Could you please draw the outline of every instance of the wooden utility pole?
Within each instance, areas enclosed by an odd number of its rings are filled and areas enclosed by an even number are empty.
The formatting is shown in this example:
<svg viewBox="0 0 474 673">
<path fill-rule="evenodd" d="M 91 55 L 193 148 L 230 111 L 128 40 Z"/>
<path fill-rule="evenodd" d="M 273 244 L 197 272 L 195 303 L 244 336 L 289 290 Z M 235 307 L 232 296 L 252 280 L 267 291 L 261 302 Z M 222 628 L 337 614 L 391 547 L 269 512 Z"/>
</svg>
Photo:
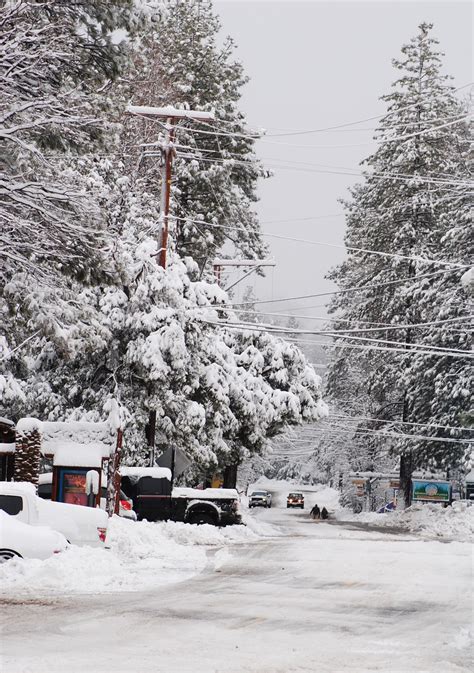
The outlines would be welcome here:
<svg viewBox="0 0 474 673">
<path fill-rule="evenodd" d="M 159 147 L 162 153 L 160 220 L 159 248 L 157 257 L 158 263 L 162 268 L 166 268 L 169 224 L 169 212 L 172 171 L 172 161 L 174 154 L 174 144 L 177 121 L 187 119 L 204 122 L 210 122 L 215 120 L 214 113 L 198 111 L 177 109 L 171 106 L 163 107 L 137 106 L 129 105 L 126 111 L 130 114 L 147 118 L 160 119 L 164 120 L 165 134 L 165 143 L 153 144 Z"/>
<path fill-rule="evenodd" d="M 147 147 L 158 147 L 162 154 L 160 214 L 159 248 L 157 255 L 157 263 L 164 269 L 166 268 L 169 227 L 169 213 L 172 172 L 172 162 L 174 154 L 174 144 L 177 121 L 187 119 L 204 122 L 210 122 L 215 120 L 213 113 L 198 111 L 176 109 L 171 106 L 163 107 L 138 106 L 128 105 L 126 112 L 133 115 L 148 118 L 164 120 L 165 136 L 164 143 L 154 143 Z M 155 456 L 156 410 L 150 410 L 146 431 L 149 453 L 150 466 L 154 466 Z"/>
</svg>

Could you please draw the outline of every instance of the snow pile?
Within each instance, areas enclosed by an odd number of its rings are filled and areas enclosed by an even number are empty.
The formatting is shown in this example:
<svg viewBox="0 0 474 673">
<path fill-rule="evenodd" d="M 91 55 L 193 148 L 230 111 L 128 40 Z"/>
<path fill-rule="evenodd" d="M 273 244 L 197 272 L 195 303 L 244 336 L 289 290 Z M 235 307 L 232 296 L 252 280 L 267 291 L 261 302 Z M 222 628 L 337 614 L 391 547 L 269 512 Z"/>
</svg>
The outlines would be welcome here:
<svg viewBox="0 0 474 673">
<path fill-rule="evenodd" d="M 463 503 L 456 503 L 451 507 L 441 507 L 436 504 L 416 504 L 405 510 L 399 511 L 384 515 L 379 515 L 382 519 L 383 525 L 399 526 L 414 532 L 420 533 L 439 538 L 453 538 L 463 541 L 474 541 L 474 507 L 468 507 Z"/>
<path fill-rule="evenodd" d="M 216 547 L 242 543 L 252 543 L 264 536 L 276 535 L 275 528 L 263 522 L 249 521 L 250 526 L 232 526 L 221 528 L 209 525 L 194 526 L 178 522 L 135 522 L 114 516 L 109 523 L 107 542 L 109 549 L 71 546 L 67 551 L 42 561 L 31 559 L 16 559 L 0 565 L 0 578 L 1 594 L 43 595 L 47 594 L 137 591 L 173 582 L 183 581 L 203 570 L 207 563 L 207 546 Z"/>
<path fill-rule="evenodd" d="M 435 538 L 454 539 L 462 541 L 474 541 L 474 507 L 468 507 L 463 503 L 454 502 L 452 507 L 443 507 L 438 504 L 428 503 L 418 503 L 413 505 L 408 509 L 381 514 L 374 512 L 364 512 L 356 515 L 350 509 L 341 509 L 336 512 L 336 518 L 341 521 L 351 521 L 383 527 L 393 527 Z"/>
<path fill-rule="evenodd" d="M 272 526 L 264 522 L 257 521 L 252 517 L 244 515 L 245 526 L 234 525 L 221 528 L 207 524 L 195 526 L 178 522 L 172 522 L 170 521 L 159 524 L 164 535 L 177 542 L 184 545 L 193 545 L 220 546 L 224 545 L 254 542 L 262 537 L 267 537 L 279 535 L 279 532 Z"/>
<path fill-rule="evenodd" d="M 162 525 L 145 522 L 135 522 L 115 517 L 109 523 L 108 540 L 110 550 L 98 548 L 72 546 L 65 552 L 43 561 L 31 559 L 16 559 L 0 565 L 0 583 L 3 593 L 25 594 L 30 595 L 68 593 L 91 593 L 144 590 L 153 586 L 184 580 L 201 571 L 207 563 L 206 550 L 196 545 L 183 550 L 183 545 L 165 532 Z"/>
</svg>

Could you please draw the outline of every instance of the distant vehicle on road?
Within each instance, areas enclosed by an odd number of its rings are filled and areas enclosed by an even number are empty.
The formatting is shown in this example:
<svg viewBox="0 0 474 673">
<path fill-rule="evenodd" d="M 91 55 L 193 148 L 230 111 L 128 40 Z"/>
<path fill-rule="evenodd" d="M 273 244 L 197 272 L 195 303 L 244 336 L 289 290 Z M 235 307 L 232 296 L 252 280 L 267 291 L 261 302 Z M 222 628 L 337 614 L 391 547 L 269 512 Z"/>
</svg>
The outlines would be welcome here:
<svg viewBox="0 0 474 673">
<path fill-rule="evenodd" d="M 64 551 L 68 546 L 65 538 L 62 534 L 47 527 L 33 526 L 19 521 L 14 517 L 0 510 L 0 563 L 3 563 L 14 558 L 32 558 L 42 560 L 48 558 L 54 554 Z"/>
<path fill-rule="evenodd" d="M 256 491 L 252 492 L 249 498 L 248 504 L 249 508 L 257 507 L 258 506 L 262 506 L 269 509 L 272 505 L 272 495 L 267 491 L 262 490 L 260 491 Z"/>
<path fill-rule="evenodd" d="M 298 508 L 304 509 L 304 495 L 299 492 L 288 493 L 290 494 L 287 497 L 287 508 L 297 507 Z"/>
</svg>

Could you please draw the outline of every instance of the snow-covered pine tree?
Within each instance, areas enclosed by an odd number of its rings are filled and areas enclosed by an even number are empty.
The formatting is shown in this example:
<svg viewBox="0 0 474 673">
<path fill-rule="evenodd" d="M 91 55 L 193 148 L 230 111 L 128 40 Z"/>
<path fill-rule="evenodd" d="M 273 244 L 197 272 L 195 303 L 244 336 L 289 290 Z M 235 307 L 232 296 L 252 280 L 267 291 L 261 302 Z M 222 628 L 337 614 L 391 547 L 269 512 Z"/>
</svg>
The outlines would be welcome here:
<svg viewBox="0 0 474 673">
<path fill-rule="evenodd" d="M 15 401 L 21 404 L 24 400 L 18 380 L 25 379 L 28 367 L 23 344 L 35 345 L 34 352 L 40 351 L 44 334 L 55 337 L 59 348 L 65 348 L 67 332 L 80 321 L 77 300 L 83 281 L 105 274 L 105 232 L 97 203 L 91 198 L 80 172 L 69 169 L 64 157 L 74 157 L 98 147 L 105 125 L 101 114 L 107 98 L 97 90 L 116 75 L 122 58 L 122 49 L 111 41 L 113 31 L 127 22 L 132 0 L 114 0 L 108 3 L 97 0 L 77 0 L 72 4 L 59 0 L 4 2 L 0 9 L 2 30 L 0 36 L 0 107 L 2 154 L 3 161 L 0 182 L 0 217 L 2 232 L 0 283 L 2 321 L 6 336 L 2 338 L 2 373 L 0 377 L 0 396 L 11 409 Z"/>
<path fill-rule="evenodd" d="M 156 264 L 158 205 L 156 195 L 145 192 L 141 184 L 125 177 L 105 159 L 94 175 L 95 188 L 110 199 L 104 206 L 109 214 L 109 225 L 114 234 L 114 256 L 118 279 L 107 286 L 95 286 L 83 291 L 80 300 L 85 316 L 90 313 L 98 316 L 98 327 L 89 324 L 89 335 L 67 360 L 52 340 L 45 345 L 35 359 L 27 385 L 26 409 L 42 418 L 86 417 L 97 421 L 104 402 L 112 396 L 118 399 L 128 415 L 124 446 L 125 459 L 134 463 L 148 461 L 144 430 L 150 409 L 157 411 L 157 427 L 173 445 L 182 448 L 203 469 L 214 469 L 239 462 L 242 458 L 263 452 L 269 439 L 286 426 L 319 419 L 325 409 L 321 401 L 319 379 L 296 347 L 270 335 L 250 332 L 235 334 L 219 324 L 217 308 L 228 303 L 228 296 L 216 285 L 200 280 L 198 267 L 191 258 L 182 259 L 172 252 L 166 271 Z"/>
<path fill-rule="evenodd" d="M 330 309 L 342 320 L 334 325 L 340 331 L 348 327 L 375 328 L 374 332 L 356 335 L 404 344 L 431 343 L 425 329 L 410 326 L 429 321 L 433 313 L 426 310 L 434 280 L 444 277 L 451 279 L 443 284 L 449 296 L 448 285 L 457 284 L 462 273 L 457 265 L 464 261 L 464 255 L 447 260 L 443 242 L 448 232 L 446 215 L 450 208 L 447 196 L 460 179 L 464 180 L 465 128 L 465 111 L 441 70 L 441 56 L 430 33 L 432 25 L 421 24 L 417 35 L 402 50 L 402 58 L 393 64 L 400 74 L 389 95 L 382 97 L 387 104 L 387 112 L 380 122 L 376 137 L 379 147 L 366 161 L 365 182 L 352 190 L 352 199 L 347 205 L 347 246 L 385 252 L 393 257 L 348 251 L 347 260 L 330 275 L 342 289 L 368 286 L 364 289 L 336 296 Z M 329 374 L 329 390 L 336 400 L 340 393 L 342 380 L 337 373 L 343 367 L 354 367 L 366 373 L 363 395 L 370 400 L 370 415 L 379 419 L 409 423 L 437 422 L 449 416 L 450 425 L 458 425 L 459 391 L 449 400 L 439 395 L 436 409 L 430 405 L 429 397 L 444 375 L 432 367 L 433 359 L 393 350 L 381 353 L 373 350 L 337 348 L 343 344 L 362 344 L 349 336 L 338 338 Z M 412 440 L 378 440 L 376 434 L 372 440 L 385 447 L 387 441 L 400 456 L 402 484 L 407 502 L 410 476 L 415 466 L 427 466 L 427 450 Z M 445 465 L 457 460 L 456 444 L 438 444 L 435 454 L 434 443 L 429 446 L 430 464 Z M 470 361 L 456 359 L 456 369 L 465 372 Z M 453 339 L 463 350 L 469 346 L 463 335 Z M 419 434 L 406 429 L 417 426 L 400 425 L 398 429 L 405 434 Z M 456 310 L 465 315 L 465 309 L 455 299 Z M 445 316 L 439 303 L 437 317 Z M 389 329 L 397 325 L 408 326 L 397 330 Z M 465 221 L 462 217 L 458 225 L 464 229 Z M 438 265 L 424 260 L 440 260 Z M 451 262 L 454 266 L 444 266 L 443 261 Z M 430 328 L 432 339 L 436 329 Z"/>
<path fill-rule="evenodd" d="M 170 106 L 215 112 L 216 122 L 212 124 L 189 122 L 180 125 L 177 134 L 171 212 L 175 219 L 172 234 L 175 246 L 181 256 L 192 256 L 202 269 L 227 242 L 246 258 L 264 258 L 268 251 L 262 240 L 257 217 L 252 208 L 256 198 L 256 181 L 265 174 L 254 154 L 254 139 L 247 129 L 244 116 L 238 108 L 242 87 L 247 81 L 241 64 L 233 59 L 234 43 L 229 37 L 221 44 L 219 18 L 214 14 L 211 0 L 170 0 L 160 4 L 155 15 L 150 17 L 139 40 L 127 94 L 135 105 Z M 159 141 L 163 128 L 158 122 L 131 119 L 128 123 L 126 136 L 130 144 Z M 145 178 L 148 189 L 155 189 L 160 182 L 159 159 L 149 157 L 140 161 L 140 175 Z"/>
</svg>

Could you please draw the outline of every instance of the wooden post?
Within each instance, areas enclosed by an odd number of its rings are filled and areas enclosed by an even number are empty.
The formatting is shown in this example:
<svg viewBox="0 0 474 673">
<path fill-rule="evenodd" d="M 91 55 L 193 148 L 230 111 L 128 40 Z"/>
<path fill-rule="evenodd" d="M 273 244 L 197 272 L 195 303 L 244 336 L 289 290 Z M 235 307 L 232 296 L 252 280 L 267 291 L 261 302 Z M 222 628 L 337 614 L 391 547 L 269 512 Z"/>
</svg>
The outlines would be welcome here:
<svg viewBox="0 0 474 673">
<path fill-rule="evenodd" d="M 107 493 L 106 508 L 108 516 L 111 517 L 114 513 L 118 513 L 119 509 L 120 478 L 119 472 L 121 457 L 123 438 L 123 433 L 122 428 L 118 428 L 117 433 L 116 447 L 113 456 L 109 457 L 108 474 Z"/>
</svg>

